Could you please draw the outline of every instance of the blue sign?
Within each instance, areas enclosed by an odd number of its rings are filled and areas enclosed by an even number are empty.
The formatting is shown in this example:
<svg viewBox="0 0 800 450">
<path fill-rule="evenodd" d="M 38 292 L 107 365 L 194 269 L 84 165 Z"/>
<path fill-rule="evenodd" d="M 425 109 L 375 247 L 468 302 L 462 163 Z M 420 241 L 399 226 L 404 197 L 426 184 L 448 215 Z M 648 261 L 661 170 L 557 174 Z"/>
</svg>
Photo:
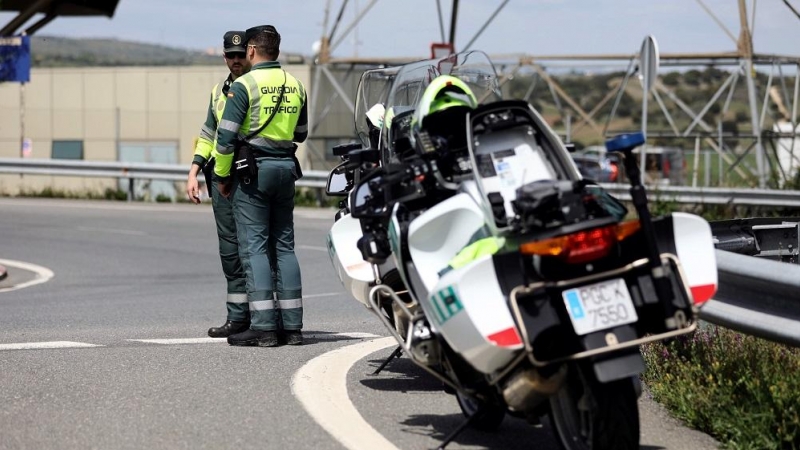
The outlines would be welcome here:
<svg viewBox="0 0 800 450">
<path fill-rule="evenodd" d="M 30 36 L 16 36 L 10 37 L 0 38 L 0 82 L 30 82 L 30 77 L 31 58 L 30 49 Z"/>
<path fill-rule="evenodd" d="M 577 293 L 577 289 L 572 289 L 564 292 L 564 296 L 567 300 L 569 305 L 570 311 L 570 315 L 575 319 L 580 319 L 584 317 L 585 313 L 583 308 L 579 297 Z"/>
</svg>

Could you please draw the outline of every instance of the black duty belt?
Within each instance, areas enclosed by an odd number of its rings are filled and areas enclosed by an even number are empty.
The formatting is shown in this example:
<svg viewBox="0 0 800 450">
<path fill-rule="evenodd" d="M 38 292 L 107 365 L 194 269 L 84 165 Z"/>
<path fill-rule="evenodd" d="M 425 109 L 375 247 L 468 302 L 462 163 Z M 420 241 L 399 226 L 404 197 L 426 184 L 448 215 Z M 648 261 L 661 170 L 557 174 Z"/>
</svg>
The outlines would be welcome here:
<svg viewBox="0 0 800 450">
<path fill-rule="evenodd" d="M 262 150 L 256 149 L 251 147 L 253 154 L 255 158 L 260 158 L 281 159 L 285 159 L 289 160 L 293 158 L 291 154 L 280 156 L 275 155 Z"/>
<path fill-rule="evenodd" d="M 303 177 L 302 169 L 298 159 L 297 158 L 295 153 L 283 156 L 278 156 L 274 155 L 262 150 L 249 146 L 249 150 L 253 158 L 264 158 L 278 160 L 290 160 L 294 162 L 295 168 L 294 173 L 295 179 L 299 179 Z"/>
</svg>

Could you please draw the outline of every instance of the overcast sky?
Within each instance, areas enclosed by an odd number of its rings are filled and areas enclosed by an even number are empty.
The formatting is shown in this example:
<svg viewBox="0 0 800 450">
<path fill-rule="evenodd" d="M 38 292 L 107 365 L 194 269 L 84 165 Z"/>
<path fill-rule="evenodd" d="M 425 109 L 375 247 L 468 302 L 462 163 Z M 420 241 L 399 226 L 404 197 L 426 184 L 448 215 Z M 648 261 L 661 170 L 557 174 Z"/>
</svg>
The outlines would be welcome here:
<svg viewBox="0 0 800 450">
<path fill-rule="evenodd" d="M 493 53 L 561 54 L 634 53 L 647 33 L 655 36 L 662 52 L 734 51 L 736 45 L 695 0 L 510 0 L 471 48 Z M 38 34 L 74 37 L 109 37 L 200 50 L 221 47 L 221 36 L 228 30 L 264 24 L 275 24 L 282 36 L 282 51 L 311 54 L 312 44 L 322 36 L 326 0 L 121 0 L 113 18 L 58 18 L 41 30 Z M 430 43 L 441 40 L 436 0 L 379 0 L 367 13 L 356 29 L 334 50 L 334 56 L 427 56 L 430 51 Z M 800 56 L 800 19 L 780 0 L 756 1 L 754 39 L 756 51 Z M 461 50 L 502 2 L 502 0 L 461 0 L 455 46 Z M 735 37 L 739 32 L 738 0 L 702 0 L 728 28 Z M 367 0 L 349 0 L 338 34 L 354 19 L 356 7 L 363 8 L 371 2 Z M 445 21 L 445 34 L 448 30 L 451 0 L 441 0 Z M 343 0 L 331 0 L 329 30 Z M 7 23 L 14 14 L 2 13 L 0 22 Z M 748 0 L 748 12 L 751 16 L 754 0 Z M 799 11 L 800 0 L 788 0 Z"/>
</svg>

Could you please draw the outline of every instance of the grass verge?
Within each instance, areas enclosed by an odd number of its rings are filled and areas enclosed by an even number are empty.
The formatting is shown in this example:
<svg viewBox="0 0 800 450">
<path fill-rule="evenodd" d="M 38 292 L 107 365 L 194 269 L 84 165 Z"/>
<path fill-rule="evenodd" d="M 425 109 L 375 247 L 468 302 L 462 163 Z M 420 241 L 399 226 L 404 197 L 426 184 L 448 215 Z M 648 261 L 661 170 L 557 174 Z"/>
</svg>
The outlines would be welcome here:
<svg viewBox="0 0 800 450">
<path fill-rule="evenodd" d="M 800 350 L 704 323 L 694 334 L 677 338 L 667 343 L 660 342 L 646 345 L 642 350 L 648 368 L 642 377 L 656 401 L 664 405 L 677 417 L 693 428 L 705 432 L 719 440 L 725 448 L 740 450 L 800 449 Z"/>
</svg>

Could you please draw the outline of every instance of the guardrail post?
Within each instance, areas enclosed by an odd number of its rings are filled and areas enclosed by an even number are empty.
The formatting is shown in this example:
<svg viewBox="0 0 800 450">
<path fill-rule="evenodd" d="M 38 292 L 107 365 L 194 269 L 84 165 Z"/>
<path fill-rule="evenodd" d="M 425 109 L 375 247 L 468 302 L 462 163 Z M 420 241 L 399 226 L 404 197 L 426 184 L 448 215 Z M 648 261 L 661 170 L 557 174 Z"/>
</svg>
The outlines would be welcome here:
<svg viewBox="0 0 800 450">
<path fill-rule="evenodd" d="M 316 194 L 316 198 L 317 204 L 318 207 L 322 207 L 324 204 L 325 200 L 325 196 L 323 192 L 323 189 L 319 188 L 315 188 L 314 190 Z"/>
<path fill-rule="evenodd" d="M 127 201 L 131 203 L 134 199 L 134 177 L 133 179 L 132 177 L 128 179 L 128 184 Z"/>
</svg>

